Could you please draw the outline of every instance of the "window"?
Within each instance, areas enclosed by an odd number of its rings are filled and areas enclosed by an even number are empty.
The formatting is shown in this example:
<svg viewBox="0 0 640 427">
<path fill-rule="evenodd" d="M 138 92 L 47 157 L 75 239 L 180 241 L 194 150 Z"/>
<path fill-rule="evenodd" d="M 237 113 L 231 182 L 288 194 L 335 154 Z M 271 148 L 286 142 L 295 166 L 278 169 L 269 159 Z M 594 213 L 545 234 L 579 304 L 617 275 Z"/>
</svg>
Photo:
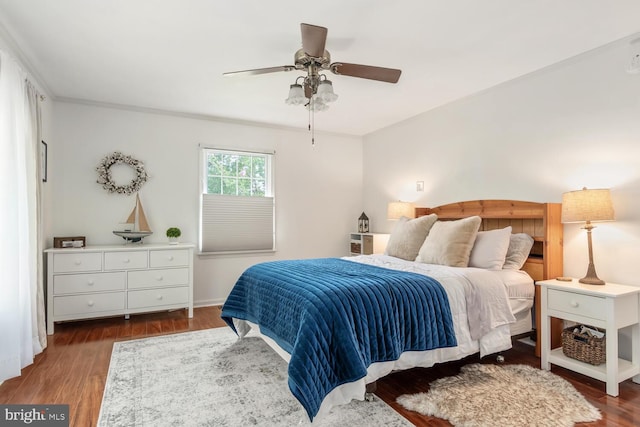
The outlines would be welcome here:
<svg viewBox="0 0 640 427">
<path fill-rule="evenodd" d="M 207 172 L 206 193 L 211 194 L 244 196 L 263 197 L 271 195 L 271 189 L 267 179 L 267 173 L 270 173 L 270 155 L 257 153 L 245 153 L 214 150 L 206 150 L 206 163 Z"/>
<path fill-rule="evenodd" d="M 269 153 L 233 151 L 205 148 L 202 151 L 202 167 L 201 171 L 202 187 L 200 234 L 200 251 L 206 253 L 273 251 L 275 247 L 274 204 L 272 177 L 273 173 L 273 154 Z"/>
</svg>

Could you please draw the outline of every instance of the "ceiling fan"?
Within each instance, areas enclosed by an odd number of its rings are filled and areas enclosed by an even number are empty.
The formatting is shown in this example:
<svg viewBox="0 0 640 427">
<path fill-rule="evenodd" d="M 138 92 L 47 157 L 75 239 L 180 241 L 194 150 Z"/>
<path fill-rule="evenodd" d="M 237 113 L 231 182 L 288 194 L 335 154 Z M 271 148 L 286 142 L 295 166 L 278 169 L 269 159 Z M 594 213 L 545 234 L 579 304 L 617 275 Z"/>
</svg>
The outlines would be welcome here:
<svg viewBox="0 0 640 427">
<path fill-rule="evenodd" d="M 301 23 L 302 47 L 294 54 L 294 65 L 288 65 L 223 73 L 224 76 L 254 75 L 293 70 L 306 71 L 306 76 L 300 76 L 290 88 L 289 96 L 285 102 L 289 104 L 298 105 L 303 104 L 313 111 L 321 111 L 328 108 L 326 104 L 337 99 L 337 95 L 333 92 L 332 84 L 321 71 L 329 70 L 334 74 L 368 79 L 391 83 L 397 83 L 401 74 L 401 70 L 374 66 L 339 62 L 331 63 L 331 56 L 325 48 L 328 29 L 324 27 Z M 299 79 L 303 79 L 302 84 L 297 83 Z"/>
</svg>

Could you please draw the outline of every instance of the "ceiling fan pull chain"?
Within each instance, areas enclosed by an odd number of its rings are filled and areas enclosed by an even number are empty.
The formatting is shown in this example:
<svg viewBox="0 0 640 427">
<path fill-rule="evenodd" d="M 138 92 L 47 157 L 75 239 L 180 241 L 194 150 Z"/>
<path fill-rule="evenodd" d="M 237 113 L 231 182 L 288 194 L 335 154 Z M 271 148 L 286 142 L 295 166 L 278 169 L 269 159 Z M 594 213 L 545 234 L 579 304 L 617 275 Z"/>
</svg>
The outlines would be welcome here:
<svg viewBox="0 0 640 427">
<path fill-rule="evenodd" d="M 309 123 L 308 128 L 311 133 L 311 137 L 312 147 L 315 147 L 315 128 L 314 117 L 315 119 L 313 108 L 313 104 L 311 98 L 308 105 L 309 109 Z"/>
</svg>

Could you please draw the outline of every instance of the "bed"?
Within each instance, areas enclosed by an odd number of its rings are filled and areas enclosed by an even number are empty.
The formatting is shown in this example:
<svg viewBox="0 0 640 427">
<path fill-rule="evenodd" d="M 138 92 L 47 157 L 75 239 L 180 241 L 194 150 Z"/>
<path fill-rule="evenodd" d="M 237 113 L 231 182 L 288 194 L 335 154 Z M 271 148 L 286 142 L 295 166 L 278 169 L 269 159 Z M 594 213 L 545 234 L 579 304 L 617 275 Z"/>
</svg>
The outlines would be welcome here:
<svg viewBox="0 0 640 427">
<path fill-rule="evenodd" d="M 562 233 L 559 204 L 494 200 L 462 202 L 431 208 L 416 208 L 416 219 L 402 218 L 392 232 L 385 254 L 329 259 L 276 261 L 252 266 L 243 273 L 223 306 L 222 317 L 240 336 L 257 333 L 289 363 L 289 387 L 312 420 L 323 417 L 334 406 L 364 398 L 367 386 L 393 371 L 433 365 L 479 353 L 483 356 L 511 348 L 511 335 L 531 331 L 531 308 L 534 302 L 534 281 L 562 274 Z"/>
</svg>

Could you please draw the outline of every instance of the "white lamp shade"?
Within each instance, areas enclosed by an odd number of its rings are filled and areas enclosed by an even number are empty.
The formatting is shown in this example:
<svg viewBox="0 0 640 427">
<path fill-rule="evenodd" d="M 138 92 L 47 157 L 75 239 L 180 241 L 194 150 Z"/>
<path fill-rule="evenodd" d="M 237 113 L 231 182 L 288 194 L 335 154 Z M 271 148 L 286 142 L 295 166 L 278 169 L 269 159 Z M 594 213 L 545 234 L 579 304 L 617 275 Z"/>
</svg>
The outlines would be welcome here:
<svg viewBox="0 0 640 427">
<path fill-rule="evenodd" d="M 615 219 L 614 212 L 609 189 L 585 189 L 563 193 L 561 221 L 564 223 L 581 222 L 611 221 Z"/>
<path fill-rule="evenodd" d="M 415 218 L 415 208 L 413 203 L 407 202 L 398 201 L 388 203 L 387 218 L 391 220 L 397 220 L 403 216 L 409 218 Z"/>
</svg>

